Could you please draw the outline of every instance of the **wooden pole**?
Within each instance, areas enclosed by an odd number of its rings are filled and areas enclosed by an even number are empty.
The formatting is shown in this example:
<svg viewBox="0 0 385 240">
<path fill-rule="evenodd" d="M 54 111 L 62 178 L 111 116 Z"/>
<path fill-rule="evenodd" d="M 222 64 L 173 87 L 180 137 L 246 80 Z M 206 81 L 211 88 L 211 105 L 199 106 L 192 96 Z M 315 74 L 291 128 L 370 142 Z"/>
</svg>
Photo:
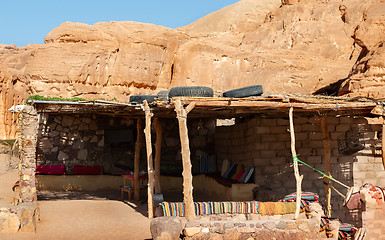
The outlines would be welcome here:
<svg viewBox="0 0 385 240">
<path fill-rule="evenodd" d="M 322 133 L 323 137 L 324 160 L 324 173 L 329 176 L 330 176 L 331 172 L 331 166 L 330 141 L 330 137 L 328 128 L 327 117 L 328 116 L 324 115 L 321 120 Z M 325 184 L 324 186 L 325 200 L 326 211 L 325 212 L 326 216 L 330 218 L 331 216 L 331 196 L 330 179 L 324 176 L 323 180 Z"/>
<path fill-rule="evenodd" d="M 162 129 L 160 121 L 158 118 L 154 118 L 154 124 L 156 133 L 155 152 L 155 167 L 154 165 L 155 171 L 155 192 L 156 194 L 160 194 L 161 193 L 160 176 L 160 163 L 161 157 L 162 137 Z"/>
<path fill-rule="evenodd" d="M 290 130 L 291 140 L 291 150 L 293 159 L 294 173 L 296 181 L 296 204 L 295 219 L 298 219 L 300 210 L 301 200 L 301 185 L 303 177 L 303 175 L 299 176 L 298 162 L 295 160 L 297 157 L 295 146 L 295 136 L 293 120 L 293 107 L 291 107 L 289 111 Z"/>
<path fill-rule="evenodd" d="M 188 136 L 187 119 L 187 115 L 194 107 L 196 103 L 192 102 L 185 108 L 184 108 L 179 99 L 175 103 L 175 109 L 177 116 L 179 127 L 179 132 L 180 136 L 182 157 L 183 169 L 182 176 L 183 174 L 183 188 L 185 211 L 185 216 L 188 221 L 195 219 L 195 211 L 193 199 L 193 195 L 192 174 L 191 170 L 192 166 L 190 156 L 189 140 Z"/>
<path fill-rule="evenodd" d="M 384 169 L 385 171 L 385 115 L 383 118 L 382 134 L 382 161 Z"/>
<path fill-rule="evenodd" d="M 139 118 L 138 120 L 137 118 L 137 139 L 135 145 L 134 167 L 134 199 L 138 201 L 140 198 L 140 190 L 139 177 L 140 157 L 141 150 L 142 146 L 143 134 L 143 120 Z"/>
<path fill-rule="evenodd" d="M 154 189 L 154 173 L 153 160 L 152 153 L 151 132 L 151 119 L 153 115 L 146 100 L 144 101 L 145 121 L 145 130 L 144 130 L 146 142 L 147 157 L 148 173 L 148 215 L 149 219 L 152 219 L 154 215 L 153 199 Z"/>
</svg>

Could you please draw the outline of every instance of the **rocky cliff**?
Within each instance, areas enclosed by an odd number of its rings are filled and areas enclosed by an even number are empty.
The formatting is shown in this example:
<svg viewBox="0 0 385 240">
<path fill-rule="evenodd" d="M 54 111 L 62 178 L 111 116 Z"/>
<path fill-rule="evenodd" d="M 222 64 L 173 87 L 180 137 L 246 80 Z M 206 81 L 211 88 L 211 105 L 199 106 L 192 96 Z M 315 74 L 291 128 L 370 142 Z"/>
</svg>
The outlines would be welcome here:
<svg viewBox="0 0 385 240">
<path fill-rule="evenodd" d="M 14 137 L 16 117 L 6 110 L 13 105 L 23 103 L 28 96 L 37 94 L 47 96 L 117 99 L 127 101 L 130 94 L 149 94 L 175 86 L 184 86 L 203 85 L 212 87 L 217 93 L 234 88 L 255 84 L 263 84 L 265 92 L 276 93 L 292 93 L 311 94 L 315 92 L 333 94 L 345 94 L 353 96 L 365 96 L 382 97 L 384 85 L 384 32 L 385 8 L 384 1 L 338 0 L 243 0 L 204 17 L 189 25 L 175 30 L 155 25 L 131 22 L 120 22 L 98 23 L 94 25 L 67 22 L 60 25 L 45 37 L 45 44 L 22 47 L 0 45 L 0 117 L 0 139 Z"/>
</svg>

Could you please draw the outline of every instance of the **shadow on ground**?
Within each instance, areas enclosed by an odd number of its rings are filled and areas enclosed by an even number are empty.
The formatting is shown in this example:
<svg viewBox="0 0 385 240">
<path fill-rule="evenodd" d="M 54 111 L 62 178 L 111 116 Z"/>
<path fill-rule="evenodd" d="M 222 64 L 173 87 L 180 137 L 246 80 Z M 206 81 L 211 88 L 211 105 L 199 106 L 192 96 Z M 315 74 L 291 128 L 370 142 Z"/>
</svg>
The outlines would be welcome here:
<svg viewBox="0 0 385 240">
<path fill-rule="evenodd" d="M 120 192 L 112 191 L 111 192 L 107 191 L 98 192 L 94 191 L 90 192 L 86 191 L 39 191 L 37 195 L 39 201 L 46 201 L 69 200 L 93 200 L 97 201 L 100 200 L 104 200 L 119 201 L 132 208 L 139 213 L 146 217 L 147 217 L 147 199 L 142 197 L 142 200 L 138 201 L 134 201 L 132 200 L 128 201 L 126 200 L 122 202 Z"/>
</svg>

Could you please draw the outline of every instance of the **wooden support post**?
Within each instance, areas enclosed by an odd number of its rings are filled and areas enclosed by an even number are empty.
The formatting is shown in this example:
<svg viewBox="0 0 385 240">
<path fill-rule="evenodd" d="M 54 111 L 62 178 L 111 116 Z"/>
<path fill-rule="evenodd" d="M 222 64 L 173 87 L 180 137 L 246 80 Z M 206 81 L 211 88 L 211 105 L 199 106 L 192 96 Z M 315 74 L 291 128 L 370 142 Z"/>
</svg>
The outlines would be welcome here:
<svg viewBox="0 0 385 240">
<path fill-rule="evenodd" d="M 183 174 L 183 188 L 185 211 L 185 216 L 188 221 L 195 219 L 195 211 L 193 199 L 192 171 L 192 166 L 190 156 L 189 140 L 188 136 L 187 119 L 187 114 L 195 107 L 195 102 L 191 102 L 185 109 L 179 99 L 175 103 L 175 109 L 177 116 L 179 127 L 179 132 L 180 136 L 182 157 L 183 169 L 182 176 Z"/>
<path fill-rule="evenodd" d="M 322 133 L 323 137 L 324 163 L 324 173 L 329 176 L 330 176 L 331 172 L 331 166 L 330 145 L 330 137 L 328 129 L 327 117 L 328 116 L 324 115 L 321 120 Z M 326 216 L 330 218 L 331 216 L 331 196 L 330 179 L 324 176 L 323 180 L 325 185 L 324 184 L 325 201 L 326 211 L 325 212 Z"/>
<path fill-rule="evenodd" d="M 154 165 L 155 171 L 155 192 L 156 194 L 160 194 L 161 193 L 160 176 L 160 163 L 161 157 L 162 137 L 162 129 L 160 121 L 158 118 L 154 118 L 154 124 L 156 133 L 155 152 L 155 167 Z"/>
<path fill-rule="evenodd" d="M 144 101 L 145 121 L 145 130 L 144 130 L 146 142 L 147 157 L 148 173 L 148 215 L 149 219 L 152 219 L 154 215 L 153 199 L 154 189 L 154 173 L 153 160 L 152 153 L 151 132 L 151 119 L 153 115 L 146 100 Z"/>
<path fill-rule="evenodd" d="M 384 169 L 385 171 L 385 116 L 383 116 L 383 120 L 382 133 L 382 161 Z"/>
<path fill-rule="evenodd" d="M 140 198 L 140 190 L 139 177 L 140 157 L 141 150 L 142 146 L 143 134 L 143 120 L 139 118 L 138 120 L 137 118 L 137 139 L 135 145 L 134 165 L 134 199 L 138 201 Z"/>
<path fill-rule="evenodd" d="M 300 210 L 301 200 L 301 185 L 303 177 L 303 175 L 300 176 L 299 173 L 298 162 L 295 160 L 297 157 L 295 146 L 295 136 L 293 118 L 293 107 L 291 107 L 289 111 L 290 130 L 291 140 L 291 150 L 293 159 L 294 173 L 296 181 L 296 204 L 295 219 L 298 219 Z"/>
</svg>

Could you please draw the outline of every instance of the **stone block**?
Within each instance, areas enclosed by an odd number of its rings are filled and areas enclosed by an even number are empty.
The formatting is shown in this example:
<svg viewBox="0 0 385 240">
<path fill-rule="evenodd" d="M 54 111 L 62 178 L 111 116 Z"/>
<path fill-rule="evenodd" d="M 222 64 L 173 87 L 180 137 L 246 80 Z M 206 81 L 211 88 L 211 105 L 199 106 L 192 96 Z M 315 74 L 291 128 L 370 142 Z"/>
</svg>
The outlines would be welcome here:
<svg viewBox="0 0 385 240">
<path fill-rule="evenodd" d="M 261 137 L 261 141 L 264 142 L 272 142 L 277 141 L 277 135 L 275 134 L 262 134 Z M 261 143 L 256 143 L 259 144 Z"/>
<path fill-rule="evenodd" d="M 282 230 L 286 229 L 287 225 L 288 224 L 284 221 L 281 221 L 277 224 L 277 228 Z"/>
<path fill-rule="evenodd" d="M 88 150 L 87 149 L 83 149 L 78 152 L 78 156 L 77 156 L 79 160 L 83 160 L 83 161 L 87 160 L 88 152 Z"/>
<path fill-rule="evenodd" d="M 337 125 L 336 128 L 336 132 L 346 132 L 351 128 L 349 124 L 339 124 L 341 125 Z"/>
<path fill-rule="evenodd" d="M 296 141 L 301 141 L 310 139 L 309 138 L 308 133 L 306 132 L 297 132 L 299 133 L 295 133 L 295 137 Z"/>
<path fill-rule="evenodd" d="M 280 118 L 276 120 L 277 127 L 278 126 L 289 126 L 289 120 L 287 119 L 282 119 Z"/>
<path fill-rule="evenodd" d="M 289 132 L 288 130 L 288 126 L 275 126 L 271 128 L 270 131 L 271 133 L 284 134 L 285 134 Z"/>
<path fill-rule="evenodd" d="M 17 215 L 13 213 L 11 213 L 7 211 L 1 211 L 0 214 L 0 232 L 9 233 L 15 233 L 19 230 L 20 226 L 20 221 Z"/>
<path fill-rule="evenodd" d="M 340 123 L 349 124 L 351 123 L 352 119 L 352 118 L 348 116 L 345 116 L 340 118 Z"/>
<path fill-rule="evenodd" d="M 104 147 L 104 143 L 105 145 L 104 140 L 104 135 L 100 141 L 99 140 L 98 147 Z"/>
<path fill-rule="evenodd" d="M 286 165 L 288 162 L 288 158 L 284 157 L 277 157 L 270 159 L 271 166 L 272 165 L 276 166 L 281 165 Z"/>
<path fill-rule="evenodd" d="M 49 131 L 54 131 L 58 125 L 58 124 L 54 122 L 55 123 L 50 124 L 48 127 Z"/>
<path fill-rule="evenodd" d="M 78 139 L 77 142 L 76 140 L 72 146 L 73 149 L 83 149 L 85 145 L 86 144 L 82 141 L 84 140 Z"/>
<path fill-rule="evenodd" d="M 302 131 L 305 132 L 312 132 L 317 131 L 317 126 L 314 124 L 303 124 L 302 127 Z"/>
<path fill-rule="evenodd" d="M 256 129 L 255 132 L 259 134 L 264 133 L 270 133 L 271 128 L 266 126 L 259 126 L 254 129 Z"/>
<path fill-rule="evenodd" d="M 320 156 L 310 156 L 306 158 L 305 162 L 309 164 L 321 164 L 322 162 L 322 157 Z"/>
<path fill-rule="evenodd" d="M 159 217 L 151 220 L 150 225 L 150 229 L 152 237 L 155 240 L 164 240 L 168 239 L 172 240 L 175 239 L 179 239 L 179 237 L 183 228 L 182 223 L 178 217 Z"/>
<path fill-rule="evenodd" d="M 277 152 L 273 150 L 261 150 L 260 153 L 262 158 L 272 158 L 276 157 L 276 154 Z"/>
<path fill-rule="evenodd" d="M 94 143 L 98 141 L 98 137 L 95 135 L 93 136 L 92 137 L 90 141 L 92 143 Z"/>
<path fill-rule="evenodd" d="M 67 115 L 63 115 L 62 118 L 62 126 L 65 127 L 70 127 L 72 125 L 74 118 L 71 116 Z"/>
<path fill-rule="evenodd" d="M 278 141 L 282 141 L 286 142 L 290 141 L 290 134 L 288 133 L 284 134 L 286 133 L 281 133 L 283 134 L 277 134 L 276 136 L 276 140 Z"/>
<path fill-rule="evenodd" d="M 318 132 L 312 132 L 314 131 L 310 132 L 309 133 L 309 139 L 312 140 L 322 140 L 323 138 L 323 137 L 322 133 Z"/>
<path fill-rule="evenodd" d="M 104 130 L 97 130 L 96 133 L 98 135 L 104 135 Z"/>
<path fill-rule="evenodd" d="M 91 123 L 91 117 L 83 117 L 85 118 L 81 118 L 82 123 L 88 124 L 87 125 Z"/>
<path fill-rule="evenodd" d="M 266 229 L 271 230 L 275 228 L 276 227 L 276 223 L 273 221 L 268 221 L 262 224 Z"/>
<path fill-rule="evenodd" d="M 89 125 L 85 123 L 82 122 L 79 126 L 78 129 L 80 131 L 85 131 L 89 130 Z"/>
<path fill-rule="evenodd" d="M 199 227 L 188 227 L 187 229 L 187 226 L 184 230 L 184 234 L 189 237 L 191 237 L 201 232 L 201 228 Z"/>
<path fill-rule="evenodd" d="M 68 160 L 69 156 L 65 153 L 62 151 L 60 151 L 58 155 L 57 159 L 61 162 Z"/>
</svg>

